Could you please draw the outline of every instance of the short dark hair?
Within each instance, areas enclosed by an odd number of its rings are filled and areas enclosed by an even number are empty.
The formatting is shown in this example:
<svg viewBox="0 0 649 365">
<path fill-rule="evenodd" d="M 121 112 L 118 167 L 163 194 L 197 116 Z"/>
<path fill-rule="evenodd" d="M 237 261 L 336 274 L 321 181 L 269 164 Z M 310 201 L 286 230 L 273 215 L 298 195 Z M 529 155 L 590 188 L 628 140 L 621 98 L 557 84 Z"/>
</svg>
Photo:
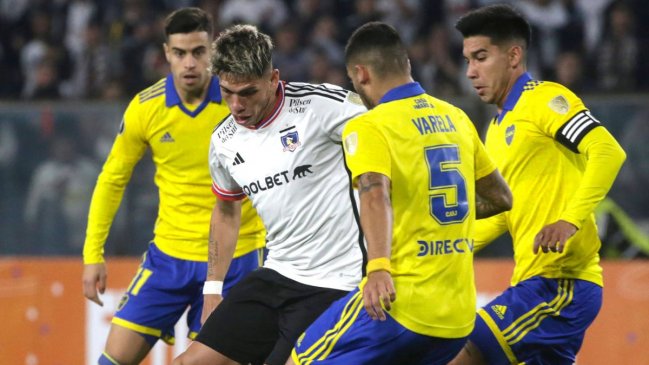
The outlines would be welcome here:
<svg viewBox="0 0 649 365">
<path fill-rule="evenodd" d="M 502 4 L 497 4 L 483 7 L 469 12 L 460 18 L 454 27 L 461 32 L 464 38 L 475 36 L 486 36 L 490 38 L 492 43 L 496 45 L 501 45 L 506 42 L 514 40 L 521 40 L 525 42 L 525 47 L 529 47 L 531 40 L 531 29 L 529 24 L 521 14 L 508 5 Z"/>
<path fill-rule="evenodd" d="M 345 62 L 347 65 L 358 61 L 365 62 L 370 65 L 379 76 L 392 73 L 409 74 L 410 68 L 407 50 L 397 31 L 391 26 L 382 22 L 369 22 L 355 30 L 349 39 L 345 48 Z"/>
<path fill-rule="evenodd" d="M 199 32 L 203 31 L 207 32 L 209 38 L 211 39 L 213 35 L 213 22 L 212 17 L 210 14 L 199 8 L 193 7 L 189 7 L 179 9 L 171 13 L 165 20 L 165 24 L 164 28 L 165 32 L 165 39 L 168 40 L 169 36 L 173 34 L 184 33 Z"/>
</svg>

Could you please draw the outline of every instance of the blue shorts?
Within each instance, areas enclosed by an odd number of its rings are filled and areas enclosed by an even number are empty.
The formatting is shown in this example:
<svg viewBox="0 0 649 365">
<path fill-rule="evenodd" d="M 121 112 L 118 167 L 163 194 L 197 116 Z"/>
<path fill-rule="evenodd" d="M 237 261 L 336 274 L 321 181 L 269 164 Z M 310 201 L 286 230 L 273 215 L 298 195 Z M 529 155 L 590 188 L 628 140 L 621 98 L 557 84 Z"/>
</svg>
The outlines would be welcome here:
<svg viewBox="0 0 649 365">
<path fill-rule="evenodd" d="M 585 332 L 599 312 L 602 302 L 602 287 L 591 282 L 572 279 L 550 279 L 539 277 L 533 277 L 509 288 L 479 311 L 474 330 L 469 338 L 481 351 L 487 363 L 495 365 L 524 363 L 528 365 L 543 364 L 561 365 L 574 363 L 576 355 L 582 344 Z"/>
<path fill-rule="evenodd" d="M 159 338 L 170 344 L 175 343 L 174 327 L 189 305 L 187 323 L 190 332 L 189 337 L 193 339 L 200 329 L 203 299 L 202 288 L 206 277 L 207 263 L 178 259 L 167 255 L 158 249 L 155 244 L 151 243 L 135 276 L 120 301 L 112 323 L 135 331 L 143 335 L 149 344 L 153 345 Z M 233 260 L 224 282 L 223 293 L 224 297 L 231 287 L 248 273 L 256 269 L 262 265 L 263 257 L 259 249 Z"/>
<path fill-rule="evenodd" d="M 363 307 L 362 295 L 358 288 L 334 303 L 300 336 L 291 355 L 294 362 L 299 365 L 314 364 L 326 365 L 349 364 L 359 365 L 364 364 L 381 365 L 406 364 L 411 365 L 424 364 L 428 365 L 447 364 L 462 348 L 466 342 L 466 338 L 454 339 L 442 339 L 418 334 L 405 328 L 388 315 L 386 321 L 372 320 Z"/>
</svg>

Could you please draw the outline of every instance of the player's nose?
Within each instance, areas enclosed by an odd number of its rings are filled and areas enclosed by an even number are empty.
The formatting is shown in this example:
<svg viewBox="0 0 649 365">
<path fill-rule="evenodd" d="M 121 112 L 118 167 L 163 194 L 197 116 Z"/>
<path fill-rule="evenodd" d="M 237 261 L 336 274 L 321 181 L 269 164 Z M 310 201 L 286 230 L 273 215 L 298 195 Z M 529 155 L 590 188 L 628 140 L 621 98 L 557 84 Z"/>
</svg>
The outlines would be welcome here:
<svg viewBox="0 0 649 365">
<path fill-rule="evenodd" d="M 191 56 L 187 56 L 189 57 L 185 57 L 184 64 L 185 68 L 187 69 L 191 69 L 195 68 L 197 63 L 195 57 Z"/>
<path fill-rule="evenodd" d="M 241 112 L 245 110 L 245 105 L 241 97 L 237 95 L 233 95 L 231 99 L 230 107 L 232 108 L 232 111 L 237 112 Z"/>
</svg>

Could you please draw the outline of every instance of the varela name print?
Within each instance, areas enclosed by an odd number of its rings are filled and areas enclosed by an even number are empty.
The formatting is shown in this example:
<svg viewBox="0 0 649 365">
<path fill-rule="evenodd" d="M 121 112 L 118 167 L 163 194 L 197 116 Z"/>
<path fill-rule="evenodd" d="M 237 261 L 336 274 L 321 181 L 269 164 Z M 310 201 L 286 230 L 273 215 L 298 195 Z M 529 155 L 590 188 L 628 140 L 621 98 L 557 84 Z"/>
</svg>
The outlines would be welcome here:
<svg viewBox="0 0 649 365">
<path fill-rule="evenodd" d="M 430 115 L 426 117 L 420 117 L 411 120 L 421 135 L 444 132 L 456 132 L 456 129 L 449 116 L 445 114 L 445 119 L 438 115 Z"/>
</svg>

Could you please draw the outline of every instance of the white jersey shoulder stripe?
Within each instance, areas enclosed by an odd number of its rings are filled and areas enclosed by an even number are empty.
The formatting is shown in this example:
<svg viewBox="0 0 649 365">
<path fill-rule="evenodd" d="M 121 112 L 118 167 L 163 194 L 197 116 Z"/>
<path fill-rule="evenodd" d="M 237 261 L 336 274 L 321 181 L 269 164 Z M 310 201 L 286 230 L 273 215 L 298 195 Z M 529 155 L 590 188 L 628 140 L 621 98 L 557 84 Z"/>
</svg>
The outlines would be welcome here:
<svg viewBox="0 0 649 365">
<path fill-rule="evenodd" d="M 288 97 L 299 98 L 309 96 L 319 96 L 331 99 L 342 103 L 345 99 L 344 98 L 335 96 L 331 94 L 329 94 L 322 92 L 310 91 L 297 93 L 289 92 L 287 90 L 286 96 Z"/>
<path fill-rule="evenodd" d="M 328 86 L 325 84 L 317 84 L 295 83 L 289 83 L 285 86 L 287 91 L 293 91 L 297 92 L 307 90 L 316 91 L 322 91 L 336 95 L 344 97 L 349 92 L 346 90 L 338 87 L 334 88 L 333 86 Z"/>
<path fill-rule="evenodd" d="M 221 188 L 214 182 L 212 184 L 212 190 L 215 195 L 224 200 L 240 200 L 244 198 L 245 194 L 241 191 L 231 191 Z"/>
<path fill-rule="evenodd" d="M 346 94 L 348 91 L 339 86 L 331 84 L 311 84 L 304 82 L 290 82 L 286 84 L 286 89 L 298 90 L 303 89 L 311 89 L 309 90 L 317 89 L 324 90 L 335 93 Z"/>
</svg>

